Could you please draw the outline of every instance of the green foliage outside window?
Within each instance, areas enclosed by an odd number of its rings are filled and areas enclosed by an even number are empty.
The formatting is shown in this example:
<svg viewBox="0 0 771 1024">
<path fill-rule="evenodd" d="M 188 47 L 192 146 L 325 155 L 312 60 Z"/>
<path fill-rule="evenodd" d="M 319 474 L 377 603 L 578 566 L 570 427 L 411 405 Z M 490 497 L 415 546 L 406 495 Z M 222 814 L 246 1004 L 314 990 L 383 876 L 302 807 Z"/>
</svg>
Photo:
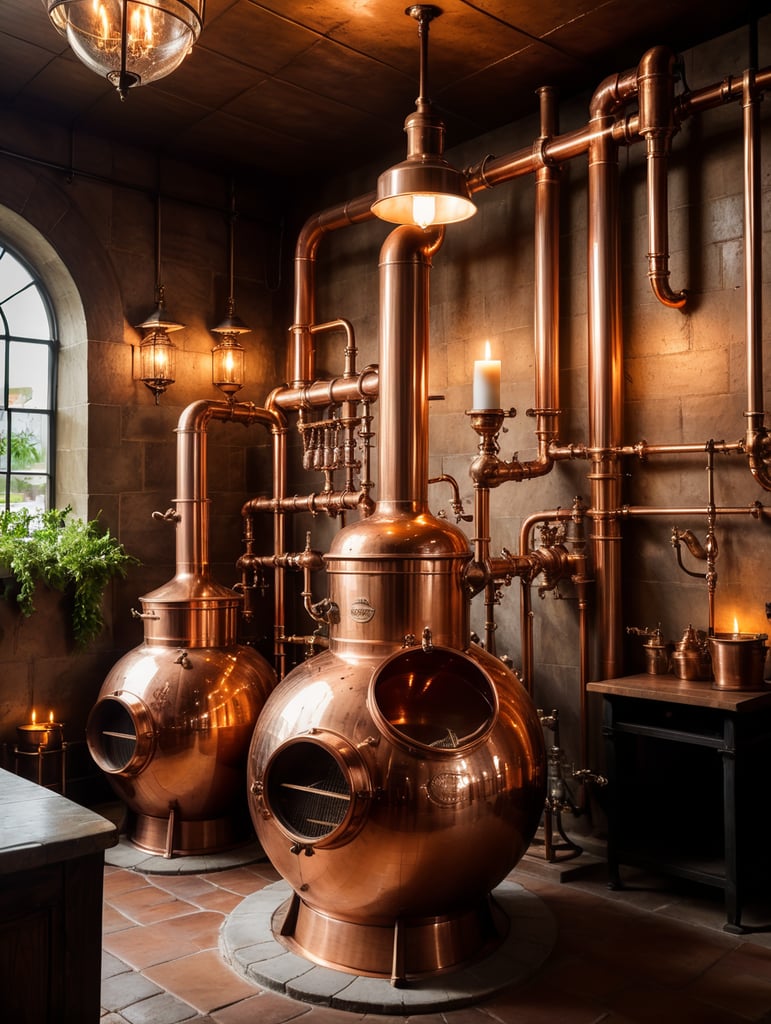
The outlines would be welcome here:
<svg viewBox="0 0 771 1024">
<path fill-rule="evenodd" d="M 26 429 L 13 434 L 11 438 L 11 469 L 18 470 L 26 469 L 40 462 L 42 458 L 42 452 L 37 439 L 31 430 Z M 4 434 L 0 434 L 0 459 L 7 454 L 8 444 L 7 438 Z"/>
</svg>

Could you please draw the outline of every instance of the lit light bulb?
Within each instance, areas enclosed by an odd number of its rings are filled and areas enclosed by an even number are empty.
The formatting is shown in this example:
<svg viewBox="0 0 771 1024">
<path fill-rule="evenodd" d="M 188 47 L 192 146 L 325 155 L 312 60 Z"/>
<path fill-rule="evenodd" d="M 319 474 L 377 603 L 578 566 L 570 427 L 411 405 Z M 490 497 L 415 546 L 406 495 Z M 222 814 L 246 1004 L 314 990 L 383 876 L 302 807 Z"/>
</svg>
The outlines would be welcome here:
<svg viewBox="0 0 771 1024">
<path fill-rule="evenodd" d="M 413 218 L 415 223 L 423 229 L 434 222 L 436 214 L 436 204 L 434 195 L 420 194 L 413 195 Z"/>
</svg>

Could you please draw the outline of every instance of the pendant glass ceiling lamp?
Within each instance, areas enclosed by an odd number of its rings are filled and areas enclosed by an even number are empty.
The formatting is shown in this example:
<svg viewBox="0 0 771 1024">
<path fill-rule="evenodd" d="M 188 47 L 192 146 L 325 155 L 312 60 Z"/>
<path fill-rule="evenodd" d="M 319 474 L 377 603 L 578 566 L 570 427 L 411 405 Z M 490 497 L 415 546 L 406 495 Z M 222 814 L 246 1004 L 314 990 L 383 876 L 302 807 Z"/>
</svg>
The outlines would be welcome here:
<svg viewBox="0 0 771 1024">
<path fill-rule="evenodd" d="M 203 24 L 205 0 L 43 0 L 50 18 L 56 28 L 66 39 L 75 54 L 89 69 L 106 78 L 116 87 L 122 100 L 130 87 L 147 84 L 175 71 L 199 37 Z"/>
<path fill-rule="evenodd" d="M 170 333 L 181 329 L 185 326 L 173 320 L 166 312 L 164 290 L 161 280 L 161 212 L 160 197 L 158 197 L 156 208 L 156 270 L 155 309 L 137 328 L 146 332 L 139 348 L 140 362 L 140 378 L 154 395 L 157 406 L 160 396 L 175 380 L 177 347 L 169 336 Z"/>
<path fill-rule="evenodd" d="M 381 219 L 398 224 L 416 224 L 423 228 L 433 224 L 449 224 L 467 219 L 477 211 L 470 198 L 467 183 L 462 173 L 450 165 L 443 156 L 445 128 L 443 121 L 433 111 L 427 93 L 428 36 L 430 22 L 443 12 L 433 5 L 412 5 L 404 12 L 417 20 L 420 45 L 420 89 L 415 112 L 407 117 L 404 128 L 408 140 L 406 160 L 383 172 L 378 179 L 376 199 L 372 206 L 372 212 Z"/>
<path fill-rule="evenodd" d="M 235 312 L 234 297 L 234 241 L 235 211 L 235 192 L 231 189 L 231 211 L 229 223 L 229 287 L 226 317 L 219 325 L 211 330 L 221 339 L 212 351 L 212 384 L 221 390 L 231 403 L 236 393 L 244 386 L 244 350 L 238 339 L 240 334 L 249 333 L 250 329 Z"/>
</svg>

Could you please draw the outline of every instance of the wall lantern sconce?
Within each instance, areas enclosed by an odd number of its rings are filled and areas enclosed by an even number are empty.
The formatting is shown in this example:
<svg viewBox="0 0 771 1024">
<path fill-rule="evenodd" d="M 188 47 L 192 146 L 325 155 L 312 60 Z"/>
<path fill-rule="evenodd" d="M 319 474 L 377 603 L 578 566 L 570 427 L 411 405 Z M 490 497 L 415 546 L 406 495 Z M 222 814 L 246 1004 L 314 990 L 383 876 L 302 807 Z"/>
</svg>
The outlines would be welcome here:
<svg viewBox="0 0 771 1024">
<path fill-rule="evenodd" d="M 231 208 L 229 224 L 229 287 L 226 317 L 218 326 L 212 328 L 212 332 L 220 339 L 212 351 L 212 384 L 221 390 L 227 397 L 231 403 L 236 393 L 244 386 L 244 362 L 245 352 L 239 341 L 239 335 L 249 333 L 250 329 L 235 312 L 234 295 L 234 233 L 236 213 L 235 208 L 235 192 L 231 187 Z"/>
<path fill-rule="evenodd" d="M 157 406 L 160 396 L 175 381 L 177 348 L 168 333 L 184 328 L 184 325 L 174 322 L 165 313 L 162 285 L 157 292 L 157 307 L 147 319 L 137 326 L 147 332 L 139 347 L 140 367 L 140 379 L 154 395 Z"/>
<path fill-rule="evenodd" d="M 89 69 L 106 78 L 116 87 L 122 101 L 130 87 L 147 84 L 175 71 L 200 36 L 203 25 L 205 0 L 44 0 L 49 17 L 56 28 L 67 40 L 74 53 Z"/>
<path fill-rule="evenodd" d="M 235 395 L 244 385 L 244 349 L 238 340 L 238 334 L 249 332 L 249 328 L 242 324 L 239 317 L 229 314 L 218 327 L 212 330 L 222 336 L 220 341 L 212 350 L 212 384 L 221 390 L 227 396 L 229 401 L 233 401 Z"/>
<path fill-rule="evenodd" d="M 427 93 L 428 36 L 430 22 L 441 14 L 441 9 L 431 5 L 412 5 L 404 12 L 418 21 L 418 33 L 421 46 L 420 61 L 420 89 L 415 112 L 407 117 L 404 128 L 408 140 L 406 160 L 388 169 L 379 176 L 376 199 L 372 206 L 372 212 L 381 219 L 398 224 L 416 224 L 423 228 L 436 224 L 447 224 L 466 220 L 476 212 L 476 207 L 469 197 L 468 186 L 463 174 L 452 166 L 443 156 L 445 128 L 443 121 L 433 111 Z"/>
<path fill-rule="evenodd" d="M 185 327 L 167 315 L 165 307 L 164 287 L 161 282 L 161 214 L 160 196 L 156 203 L 156 272 L 155 309 L 137 328 L 146 332 L 139 347 L 139 378 L 155 396 L 155 405 L 159 405 L 159 397 L 175 381 L 177 348 L 169 334 Z"/>
</svg>

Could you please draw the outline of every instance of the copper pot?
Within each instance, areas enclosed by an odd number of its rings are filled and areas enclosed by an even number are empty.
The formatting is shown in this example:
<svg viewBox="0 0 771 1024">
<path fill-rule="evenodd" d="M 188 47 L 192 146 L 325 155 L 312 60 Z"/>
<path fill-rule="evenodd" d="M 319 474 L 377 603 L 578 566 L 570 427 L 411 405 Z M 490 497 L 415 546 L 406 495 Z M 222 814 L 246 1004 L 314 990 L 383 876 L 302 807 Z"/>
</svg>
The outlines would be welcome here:
<svg viewBox="0 0 771 1024">
<path fill-rule="evenodd" d="M 106 774 L 113 789 L 130 809 L 129 838 L 140 848 L 165 856 L 211 852 L 226 849 L 251 835 L 244 793 L 244 766 L 251 736 L 259 713 L 276 679 L 271 668 L 258 652 L 243 646 L 180 648 L 144 643 L 121 658 L 107 676 L 87 724 L 87 741 L 93 759 Z"/>
<path fill-rule="evenodd" d="M 544 804 L 543 737 L 537 714 L 515 675 L 478 646 L 462 651 L 444 647 L 415 645 L 385 658 L 345 659 L 328 650 L 289 674 L 266 702 L 249 752 L 250 809 L 258 838 L 277 870 L 289 881 L 296 893 L 279 939 L 311 960 L 351 972 L 381 977 L 393 977 L 395 936 L 398 931 L 406 975 L 420 975 L 454 967 L 497 939 L 487 896 L 521 858 L 532 838 Z"/>
</svg>

